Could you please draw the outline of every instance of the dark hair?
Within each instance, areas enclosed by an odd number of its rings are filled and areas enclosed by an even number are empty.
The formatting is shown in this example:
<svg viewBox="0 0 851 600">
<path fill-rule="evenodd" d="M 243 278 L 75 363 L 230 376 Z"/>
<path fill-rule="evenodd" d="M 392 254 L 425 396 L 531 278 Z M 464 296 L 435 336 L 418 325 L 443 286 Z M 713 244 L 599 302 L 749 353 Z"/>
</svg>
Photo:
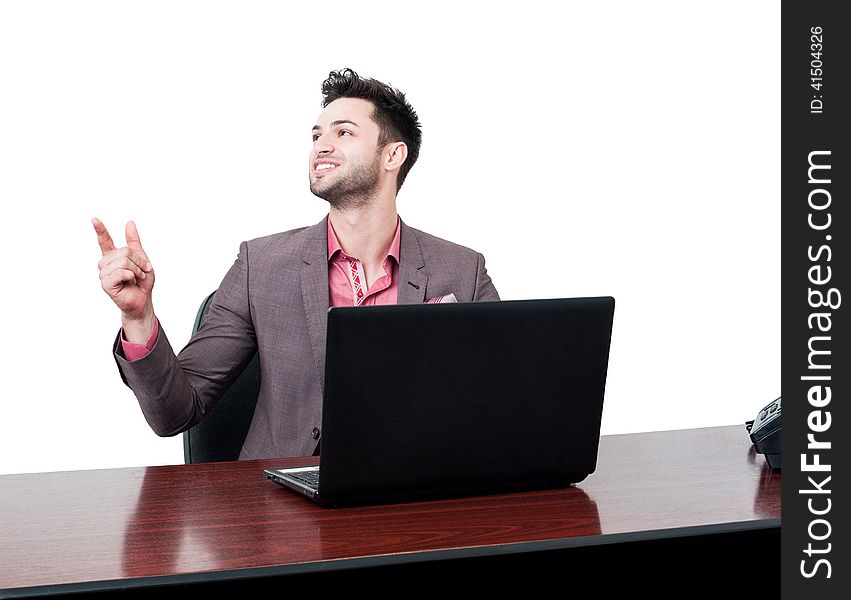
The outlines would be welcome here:
<svg viewBox="0 0 851 600">
<path fill-rule="evenodd" d="M 380 81 L 361 77 L 351 69 L 345 68 L 339 71 L 331 71 L 328 77 L 322 84 L 323 108 L 339 98 L 357 98 L 370 101 L 374 107 L 372 118 L 380 128 L 378 143 L 380 147 L 392 141 L 402 141 L 407 145 L 408 153 L 407 158 L 400 167 L 397 177 L 397 191 L 402 185 L 408 173 L 417 160 L 422 139 L 421 125 L 416 112 L 406 100 L 404 93 Z"/>
</svg>

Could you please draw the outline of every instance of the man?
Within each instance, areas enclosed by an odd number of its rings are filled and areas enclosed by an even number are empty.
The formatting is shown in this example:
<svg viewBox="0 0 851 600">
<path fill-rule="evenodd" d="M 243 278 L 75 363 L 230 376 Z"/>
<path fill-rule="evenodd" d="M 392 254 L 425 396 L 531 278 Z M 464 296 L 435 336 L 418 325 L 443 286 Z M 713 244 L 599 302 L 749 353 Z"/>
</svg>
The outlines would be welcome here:
<svg viewBox="0 0 851 600">
<path fill-rule="evenodd" d="M 237 259 L 222 282 L 201 328 L 177 357 L 155 315 L 151 298 L 155 276 L 132 220 L 126 227 L 127 246 L 117 249 L 102 222 L 92 219 L 103 254 L 99 264 L 102 287 L 122 312 L 122 327 L 113 349 L 124 380 L 134 390 L 149 425 L 161 436 L 175 435 L 199 422 L 258 351 L 262 383 L 253 420 L 240 454 L 239 459 L 310 455 L 316 450 L 320 434 L 327 307 L 404 303 L 499 300 L 481 254 L 406 226 L 396 214 L 396 195 L 418 156 L 422 133 L 416 113 L 400 91 L 347 69 L 332 72 L 322 86 L 324 108 L 312 130 L 313 145 L 309 157 L 310 192 L 330 203 L 329 215 L 318 224 L 241 243 Z"/>
</svg>

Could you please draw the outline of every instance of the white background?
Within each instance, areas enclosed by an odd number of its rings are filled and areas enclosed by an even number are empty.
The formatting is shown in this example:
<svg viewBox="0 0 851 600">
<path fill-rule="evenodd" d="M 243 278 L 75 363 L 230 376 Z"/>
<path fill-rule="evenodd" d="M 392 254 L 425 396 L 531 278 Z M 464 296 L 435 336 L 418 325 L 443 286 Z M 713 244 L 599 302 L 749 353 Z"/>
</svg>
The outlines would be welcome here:
<svg viewBox="0 0 851 600">
<path fill-rule="evenodd" d="M 181 438 L 160 439 L 149 429 L 131 392 L 121 381 L 110 353 L 120 313 L 100 288 L 96 267 L 100 254 L 89 218 L 99 216 L 122 245 L 124 221 L 134 219 L 156 271 L 155 307 L 176 348 L 187 342 L 199 301 L 219 284 L 243 240 L 320 221 L 328 206 L 308 192 L 307 163 L 311 128 L 321 109 L 320 84 L 330 70 L 347 66 L 404 90 L 425 126 L 423 150 L 398 199 L 399 212 L 409 225 L 482 251 L 502 299 L 612 295 L 617 301 L 602 433 L 741 424 L 780 393 L 780 5 L 775 2 L 432 2 L 145 2 L 3 2 L 0 6 L 0 199 L 2 203 L 2 398 L 0 406 L 0 473 L 182 463 Z"/>
</svg>

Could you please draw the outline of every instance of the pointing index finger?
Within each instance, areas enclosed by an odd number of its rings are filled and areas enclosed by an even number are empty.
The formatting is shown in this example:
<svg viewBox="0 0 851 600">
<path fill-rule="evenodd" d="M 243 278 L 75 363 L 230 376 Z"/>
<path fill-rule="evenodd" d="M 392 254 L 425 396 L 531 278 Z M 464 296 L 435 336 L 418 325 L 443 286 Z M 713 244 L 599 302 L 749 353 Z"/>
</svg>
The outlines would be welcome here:
<svg viewBox="0 0 851 600">
<path fill-rule="evenodd" d="M 93 218 L 92 221 L 93 226 L 97 234 L 99 245 L 104 255 L 109 252 L 115 250 L 115 247 L 113 241 L 104 224 L 98 218 Z"/>
</svg>

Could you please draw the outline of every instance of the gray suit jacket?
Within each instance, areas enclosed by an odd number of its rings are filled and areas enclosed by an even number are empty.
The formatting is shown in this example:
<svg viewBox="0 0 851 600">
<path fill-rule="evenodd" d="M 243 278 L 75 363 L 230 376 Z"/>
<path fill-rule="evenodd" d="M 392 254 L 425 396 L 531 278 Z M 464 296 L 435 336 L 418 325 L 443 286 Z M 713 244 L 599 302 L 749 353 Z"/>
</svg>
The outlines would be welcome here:
<svg viewBox="0 0 851 600">
<path fill-rule="evenodd" d="M 327 217 L 318 224 L 241 243 L 237 259 L 222 282 L 201 328 L 177 357 L 161 325 L 154 348 L 146 357 L 130 362 L 124 358 L 118 338 L 113 349 L 122 377 L 135 393 L 148 423 L 161 436 L 175 435 L 198 423 L 238 376 L 257 350 L 261 369 L 261 387 L 253 419 L 239 459 L 312 455 L 317 445 L 312 432 L 321 425 L 327 314 L 328 306 Z M 409 227 L 401 221 L 398 303 L 420 303 L 429 298 L 454 293 L 459 302 L 499 300 L 480 253 Z"/>
</svg>

